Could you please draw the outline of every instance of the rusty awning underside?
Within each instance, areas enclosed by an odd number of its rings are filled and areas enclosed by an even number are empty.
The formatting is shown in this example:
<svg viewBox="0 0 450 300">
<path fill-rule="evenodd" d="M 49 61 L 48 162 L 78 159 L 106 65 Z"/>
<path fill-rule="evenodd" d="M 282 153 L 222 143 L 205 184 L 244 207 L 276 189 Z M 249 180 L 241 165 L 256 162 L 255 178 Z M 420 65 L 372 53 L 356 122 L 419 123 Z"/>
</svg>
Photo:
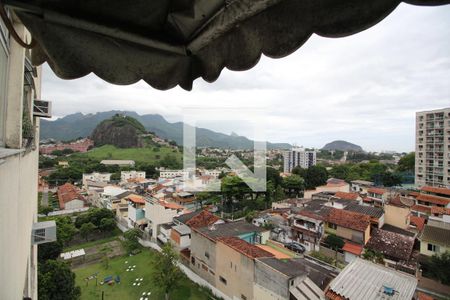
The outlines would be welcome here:
<svg viewBox="0 0 450 300">
<path fill-rule="evenodd" d="M 104 80 L 116 84 L 131 84 L 142 79 L 157 89 L 168 89 L 178 85 L 187 90 L 192 89 L 192 83 L 198 76 L 209 82 L 215 81 L 224 67 L 233 70 L 246 70 L 255 66 L 261 55 L 277 58 L 289 55 L 301 46 L 314 33 L 326 37 L 344 37 L 369 28 L 390 14 L 401 2 L 393 0 L 162 0 L 103 0 L 89 1 L 67 0 L 3 0 L 4 4 L 15 12 L 31 33 L 37 43 L 32 52 L 33 64 L 38 65 L 47 61 L 57 76 L 66 79 L 79 78 L 92 72 Z M 410 0 L 404 2 L 417 5 L 438 5 L 449 4 L 450 0 Z"/>
</svg>

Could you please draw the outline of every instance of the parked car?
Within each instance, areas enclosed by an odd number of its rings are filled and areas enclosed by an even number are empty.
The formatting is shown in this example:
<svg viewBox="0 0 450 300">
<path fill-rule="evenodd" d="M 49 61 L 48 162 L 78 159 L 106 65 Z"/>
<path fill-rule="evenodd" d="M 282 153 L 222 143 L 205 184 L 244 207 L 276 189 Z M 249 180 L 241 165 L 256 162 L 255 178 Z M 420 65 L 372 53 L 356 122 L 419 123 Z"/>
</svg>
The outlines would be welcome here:
<svg viewBox="0 0 450 300">
<path fill-rule="evenodd" d="M 306 250 L 306 248 L 302 245 L 298 243 L 294 242 L 289 243 L 285 244 L 285 248 L 286 248 L 292 251 L 299 253 L 304 253 Z"/>
</svg>

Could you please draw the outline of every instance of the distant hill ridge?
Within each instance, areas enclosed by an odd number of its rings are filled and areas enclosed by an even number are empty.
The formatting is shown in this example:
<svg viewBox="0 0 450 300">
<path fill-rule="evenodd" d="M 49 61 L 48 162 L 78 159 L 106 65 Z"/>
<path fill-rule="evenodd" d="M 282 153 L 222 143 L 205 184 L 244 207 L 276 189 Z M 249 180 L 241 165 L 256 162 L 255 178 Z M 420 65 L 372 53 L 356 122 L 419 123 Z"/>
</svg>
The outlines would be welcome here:
<svg viewBox="0 0 450 300">
<path fill-rule="evenodd" d="M 322 150 L 326 150 L 330 151 L 335 150 L 348 151 L 359 152 L 363 152 L 363 148 L 361 146 L 345 141 L 341 140 L 337 140 L 326 144 L 322 149 Z"/>
<path fill-rule="evenodd" d="M 144 126 L 146 131 L 154 132 L 158 136 L 162 138 L 175 141 L 179 145 L 183 145 L 183 122 L 170 123 L 158 114 L 152 114 L 140 115 L 135 112 L 129 111 L 108 111 L 89 114 L 75 113 L 53 121 L 41 120 L 40 131 L 41 139 L 51 138 L 62 141 L 71 140 L 80 137 L 85 137 L 90 136 L 96 126 L 104 120 L 108 119 L 117 114 L 131 117 L 135 119 Z M 229 148 L 234 149 L 253 149 L 253 141 L 245 137 L 234 134 L 229 135 L 202 128 L 196 128 L 197 147 Z M 267 149 L 290 149 L 292 145 L 285 143 L 267 143 Z"/>
</svg>

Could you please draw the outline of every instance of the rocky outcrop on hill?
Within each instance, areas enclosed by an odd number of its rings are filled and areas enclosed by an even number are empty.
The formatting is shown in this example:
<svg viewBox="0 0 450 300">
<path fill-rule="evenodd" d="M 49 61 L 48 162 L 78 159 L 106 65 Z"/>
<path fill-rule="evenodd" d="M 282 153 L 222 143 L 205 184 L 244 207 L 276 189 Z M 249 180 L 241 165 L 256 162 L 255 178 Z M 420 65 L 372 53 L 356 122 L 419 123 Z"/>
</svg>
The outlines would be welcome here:
<svg viewBox="0 0 450 300">
<path fill-rule="evenodd" d="M 140 136 L 146 132 L 144 126 L 135 119 L 131 117 L 117 114 L 111 118 L 105 120 L 98 124 L 91 134 L 91 138 L 94 142 L 95 147 L 97 147 L 108 144 L 121 148 L 141 147 Z"/>
</svg>

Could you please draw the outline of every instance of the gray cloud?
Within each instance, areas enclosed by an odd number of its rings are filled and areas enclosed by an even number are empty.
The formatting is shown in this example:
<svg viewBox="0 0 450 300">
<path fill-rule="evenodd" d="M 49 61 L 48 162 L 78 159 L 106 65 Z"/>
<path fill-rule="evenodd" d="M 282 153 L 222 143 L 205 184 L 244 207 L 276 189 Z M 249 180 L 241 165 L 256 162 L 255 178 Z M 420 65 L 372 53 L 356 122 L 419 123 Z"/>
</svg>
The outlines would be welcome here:
<svg viewBox="0 0 450 300">
<path fill-rule="evenodd" d="M 209 84 L 200 79 L 196 80 L 192 93 L 178 88 L 163 92 L 153 89 L 143 82 L 128 86 L 114 86 L 102 81 L 94 75 L 71 81 L 60 80 L 44 65 L 43 97 L 54 102 L 54 115 L 61 116 L 76 112 L 89 113 L 114 109 L 133 110 L 139 113 L 159 113 L 171 121 L 180 121 L 186 107 L 199 107 L 196 117 L 200 125 L 215 116 L 228 118 L 233 121 L 208 122 L 208 127 L 226 133 L 233 131 L 243 135 L 252 135 L 252 129 L 236 121 L 236 117 L 251 121 L 265 128 L 267 137 L 271 141 L 296 143 L 300 145 L 319 147 L 334 139 L 345 139 L 358 144 L 369 150 L 389 150 L 412 151 L 414 146 L 414 115 L 416 111 L 450 106 L 450 7 L 418 7 L 401 4 L 398 9 L 377 25 L 363 32 L 346 38 L 328 39 L 313 35 L 310 40 L 292 55 L 276 60 L 262 57 L 258 65 L 252 69 L 244 72 L 233 72 L 225 69 L 216 82 Z M 215 108 L 215 113 L 202 112 L 201 107 Z M 238 108 L 241 114 L 232 109 L 223 108 Z"/>
</svg>

